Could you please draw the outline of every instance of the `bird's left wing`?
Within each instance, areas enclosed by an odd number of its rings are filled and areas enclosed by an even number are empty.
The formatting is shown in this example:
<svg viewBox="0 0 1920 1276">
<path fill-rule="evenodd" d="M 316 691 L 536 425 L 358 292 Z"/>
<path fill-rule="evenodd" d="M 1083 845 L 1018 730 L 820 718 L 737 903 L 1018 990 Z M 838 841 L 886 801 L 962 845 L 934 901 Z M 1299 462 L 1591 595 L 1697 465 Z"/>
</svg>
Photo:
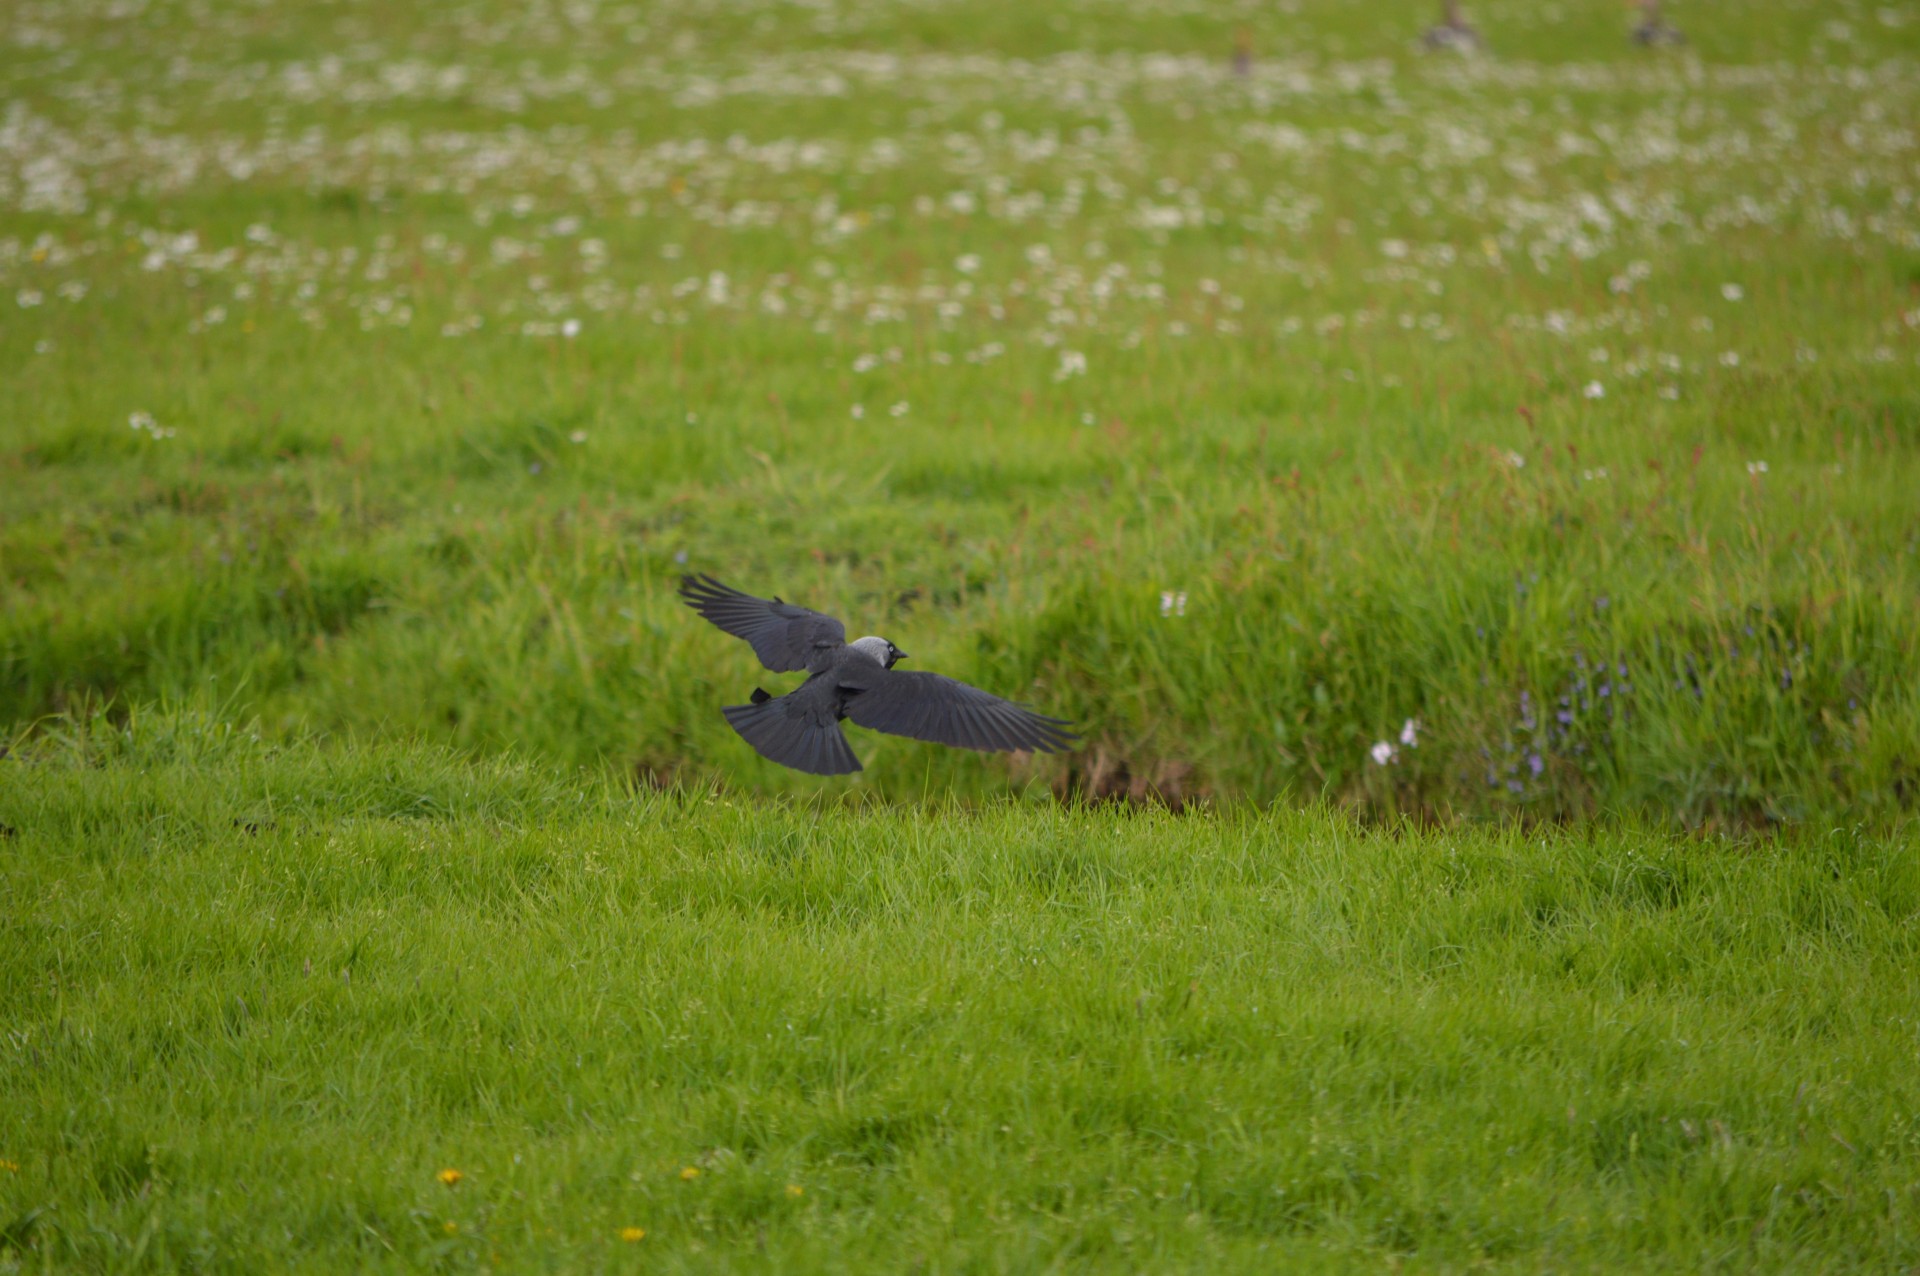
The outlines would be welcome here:
<svg viewBox="0 0 1920 1276">
<path fill-rule="evenodd" d="M 760 598 L 729 588 L 710 576 L 690 575 L 683 577 L 678 591 L 684 602 L 720 629 L 750 643 L 764 667 L 774 672 L 819 671 L 825 668 L 831 651 L 845 644 L 845 631 L 842 621 L 795 604 Z"/>
<path fill-rule="evenodd" d="M 840 690 L 848 696 L 844 712 L 853 722 L 870 729 L 946 745 L 984 751 L 1063 752 L 1078 738 L 1067 729 L 1071 722 L 1046 716 L 956 680 L 931 672 L 872 671 L 841 677 Z"/>
</svg>

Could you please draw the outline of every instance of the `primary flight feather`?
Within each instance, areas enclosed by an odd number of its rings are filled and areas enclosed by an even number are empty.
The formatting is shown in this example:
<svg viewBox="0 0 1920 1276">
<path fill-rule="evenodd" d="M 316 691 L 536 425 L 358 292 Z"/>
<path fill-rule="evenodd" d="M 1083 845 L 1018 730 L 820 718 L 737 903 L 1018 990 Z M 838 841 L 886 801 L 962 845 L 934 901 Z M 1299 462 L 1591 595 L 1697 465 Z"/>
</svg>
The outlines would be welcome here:
<svg viewBox="0 0 1920 1276">
<path fill-rule="evenodd" d="M 1064 752 L 1076 738 L 1066 720 L 1049 717 L 956 680 L 932 673 L 893 670 L 906 655 L 885 638 L 865 637 L 848 644 L 841 621 L 778 598 L 763 599 L 734 590 L 709 576 L 691 575 L 682 578 L 679 594 L 689 606 L 722 630 L 749 643 L 764 666 L 775 672 L 807 671 L 809 679 L 791 693 L 776 697 L 756 688 L 749 704 L 722 708 L 729 723 L 760 754 L 782 765 L 821 776 L 862 770 L 839 724 L 844 718 L 871 729 L 945 745 L 984 751 Z"/>
</svg>

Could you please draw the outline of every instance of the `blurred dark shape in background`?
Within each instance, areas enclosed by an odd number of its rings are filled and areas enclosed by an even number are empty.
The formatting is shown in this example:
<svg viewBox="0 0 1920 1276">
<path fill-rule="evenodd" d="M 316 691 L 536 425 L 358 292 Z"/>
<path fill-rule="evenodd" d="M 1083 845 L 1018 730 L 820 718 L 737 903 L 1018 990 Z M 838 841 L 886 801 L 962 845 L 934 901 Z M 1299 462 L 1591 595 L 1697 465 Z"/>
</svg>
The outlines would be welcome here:
<svg viewBox="0 0 1920 1276">
<path fill-rule="evenodd" d="M 1661 12 L 1661 0 L 1641 0 L 1640 8 L 1641 18 L 1631 35 L 1635 42 L 1647 47 L 1676 46 L 1685 43 L 1685 37 L 1678 29 L 1664 21 Z"/>
<path fill-rule="evenodd" d="M 1443 0 L 1441 21 L 1423 34 L 1421 45 L 1429 51 L 1450 50 L 1463 53 L 1474 53 L 1482 50 L 1483 44 L 1477 29 L 1465 19 L 1459 0 Z M 1685 36 L 1663 18 L 1661 0 L 1638 0 L 1640 19 L 1632 31 L 1633 42 L 1646 47 L 1674 47 L 1685 43 Z M 1236 68 L 1244 71 L 1240 57 L 1236 55 Z"/>
<path fill-rule="evenodd" d="M 1482 43 L 1478 32 L 1464 17 L 1459 0 L 1443 0 L 1441 22 L 1423 33 L 1422 46 L 1429 50 L 1449 50 L 1465 53 L 1481 51 Z"/>
</svg>

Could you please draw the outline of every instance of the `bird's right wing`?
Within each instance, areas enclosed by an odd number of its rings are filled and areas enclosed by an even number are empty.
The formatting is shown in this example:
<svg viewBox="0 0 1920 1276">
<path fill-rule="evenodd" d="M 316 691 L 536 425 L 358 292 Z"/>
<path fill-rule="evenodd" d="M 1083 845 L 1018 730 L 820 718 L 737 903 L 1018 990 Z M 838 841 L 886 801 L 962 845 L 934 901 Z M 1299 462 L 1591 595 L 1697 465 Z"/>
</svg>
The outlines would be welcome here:
<svg viewBox="0 0 1920 1276">
<path fill-rule="evenodd" d="M 931 672 L 872 671 L 841 679 L 840 691 L 848 696 L 845 715 L 857 724 L 875 730 L 946 745 L 984 751 L 1063 752 L 1078 738 L 1068 730 L 1070 721 L 1048 717 L 954 679 Z"/>
<path fill-rule="evenodd" d="M 748 641 L 763 665 L 774 673 L 823 669 L 828 652 L 845 644 L 845 629 L 840 620 L 776 598 L 769 601 L 734 590 L 705 575 L 683 576 L 679 592 L 684 602 L 725 632 Z"/>
</svg>

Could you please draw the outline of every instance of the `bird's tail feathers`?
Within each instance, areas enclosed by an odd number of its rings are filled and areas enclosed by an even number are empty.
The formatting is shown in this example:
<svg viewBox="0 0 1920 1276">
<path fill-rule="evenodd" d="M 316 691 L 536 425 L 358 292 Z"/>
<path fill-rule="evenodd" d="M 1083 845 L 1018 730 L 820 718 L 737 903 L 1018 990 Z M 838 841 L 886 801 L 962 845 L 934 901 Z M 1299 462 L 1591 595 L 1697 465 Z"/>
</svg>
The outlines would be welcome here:
<svg viewBox="0 0 1920 1276">
<path fill-rule="evenodd" d="M 863 770 L 837 721 L 818 726 L 808 715 L 791 713 L 784 697 L 774 698 L 756 687 L 750 705 L 726 706 L 722 711 L 732 728 L 761 755 L 782 765 L 816 775 L 839 775 Z"/>
</svg>

